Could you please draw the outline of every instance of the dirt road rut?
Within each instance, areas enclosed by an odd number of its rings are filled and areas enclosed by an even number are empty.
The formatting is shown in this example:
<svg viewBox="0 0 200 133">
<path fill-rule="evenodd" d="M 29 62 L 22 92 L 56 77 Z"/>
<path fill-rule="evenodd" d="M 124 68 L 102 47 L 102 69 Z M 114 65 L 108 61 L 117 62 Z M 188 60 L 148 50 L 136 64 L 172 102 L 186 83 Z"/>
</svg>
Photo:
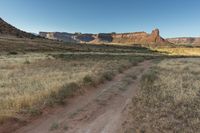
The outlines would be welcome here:
<svg viewBox="0 0 200 133">
<path fill-rule="evenodd" d="M 82 95 L 77 97 L 70 101 L 66 107 L 59 108 L 51 114 L 45 115 L 18 130 L 14 133 L 117 133 L 124 132 L 123 125 L 125 120 L 124 118 L 128 119 L 126 115 L 128 110 L 128 107 L 131 102 L 132 97 L 133 98 L 140 86 L 139 81 L 143 73 L 145 73 L 151 65 L 153 63 L 150 61 L 145 61 L 135 66 L 134 66 L 127 70 L 123 73 L 118 75 L 111 81 L 101 85 L 94 89 Z"/>
</svg>

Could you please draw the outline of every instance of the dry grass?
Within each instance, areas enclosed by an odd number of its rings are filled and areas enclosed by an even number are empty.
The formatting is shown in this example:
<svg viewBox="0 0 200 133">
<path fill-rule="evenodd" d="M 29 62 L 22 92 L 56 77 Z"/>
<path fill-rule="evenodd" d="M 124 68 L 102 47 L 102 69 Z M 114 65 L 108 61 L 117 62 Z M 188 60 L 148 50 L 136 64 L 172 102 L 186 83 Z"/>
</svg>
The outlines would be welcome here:
<svg viewBox="0 0 200 133">
<path fill-rule="evenodd" d="M 94 85 L 104 82 L 106 80 L 111 80 L 115 74 L 121 71 L 121 67 L 123 66 L 124 70 L 136 63 L 143 60 L 143 58 L 128 56 L 110 56 L 100 55 L 96 56 L 78 55 L 71 55 L 49 56 L 42 54 L 33 54 L 31 55 L 19 55 L 1 56 L 0 59 L 0 119 L 5 119 L 11 117 L 17 117 L 16 113 L 20 112 L 38 114 L 38 109 L 47 105 L 50 105 L 56 102 L 62 102 L 67 97 L 73 95 L 73 93 L 79 89 L 83 86 Z"/>
<path fill-rule="evenodd" d="M 157 51 L 166 53 L 170 55 L 176 55 L 191 56 L 199 56 L 200 54 L 200 48 L 184 47 L 180 48 L 182 47 L 179 47 L 175 48 L 166 48 L 156 49 Z"/>
<path fill-rule="evenodd" d="M 200 82 L 199 78 L 200 70 L 200 59 L 187 58 L 181 59 L 170 59 L 162 61 L 154 67 L 147 73 L 142 77 L 141 82 L 142 87 L 140 91 L 137 96 L 133 100 L 133 109 L 132 113 L 133 117 L 133 125 L 134 129 L 145 132 L 164 133 L 195 133 L 200 132 Z"/>
</svg>

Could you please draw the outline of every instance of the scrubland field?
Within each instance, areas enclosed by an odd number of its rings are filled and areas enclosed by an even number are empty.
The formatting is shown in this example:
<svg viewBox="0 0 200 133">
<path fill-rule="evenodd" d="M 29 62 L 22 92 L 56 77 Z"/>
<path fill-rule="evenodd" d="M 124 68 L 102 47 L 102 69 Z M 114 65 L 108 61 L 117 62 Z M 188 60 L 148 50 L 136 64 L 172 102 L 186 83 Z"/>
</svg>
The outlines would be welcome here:
<svg viewBox="0 0 200 133">
<path fill-rule="evenodd" d="M 64 2 L 61 1 L 57 2 L 50 1 L 46 4 L 41 2 L 34 1 L 28 3 L 11 1 L 6 3 L 2 0 L 0 5 L 5 8 L 0 9 L 0 14 L 5 18 L 0 18 L 0 133 L 200 133 L 200 37 L 191 37 L 163 38 L 161 34 L 168 37 L 177 35 L 180 30 L 182 35 L 197 35 L 195 25 L 199 19 L 198 12 L 198 2 L 187 1 L 187 3 L 182 1 L 170 3 L 169 1 L 151 2 L 147 0 L 142 2 L 132 0 L 134 4 L 129 1 L 114 2 L 101 0 L 92 2 L 88 1 Z M 148 33 L 143 30 L 149 29 L 155 20 L 151 18 L 151 15 L 158 20 L 170 20 L 178 17 L 177 22 L 173 21 L 166 23 L 157 21 L 154 25 L 161 26 L 165 29 L 161 31 L 157 28 Z M 113 31 L 125 31 L 121 28 L 127 28 L 134 25 L 134 20 L 136 29 L 144 28 L 142 31 L 131 31 L 123 33 L 118 33 Z M 182 23 L 176 27 L 182 16 L 184 20 L 189 17 L 192 22 Z M 158 11 L 162 5 L 169 6 Z M 127 19 L 123 21 L 112 21 L 115 19 Z M 168 33 L 173 27 L 172 36 Z M 127 14 L 127 8 L 133 15 Z M 185 25 L 189 27 L 181 29 L 179 28 Z M 85 31 L 94 32 L 94 33 L 81 33 Z M 134 18 L 134 15 L 138 15 L 140 19 Z M 99 34 L 95 32 L 99 30 L 103 30 Z M 100 12 L 99 7 L 105 7 Z M 62 31 L 50 32 L 57 29 Z M 143 23 L 144 18 L 149 18 Z M 134 6 L 132 11 L 128 9 Z M 119 14 L 116 10 L 121 9 Z M 6 22 L 8 19 L 12 24 Z M 70 31 L 77 31 L 71 34 Z M 168 15 L 170 10 L 172 15 Z M 78 32 L 79 27 L 82 32 Z M 107 33 L 102 33 L 106 31 L 111 31 Z M 17 20 L 13 19 L 12 14 Z M 144 24 L 144 27 L 138 24 Z M 66 28 L 71 30 L 65 31 Z M 106 22 L 102 20 L 106 18 Z"/>
<path fill-rule="evenodd" d="M 182 133 L 196 133 L 200 132 L 200 82 L 199 78 L 200 70 L 200 60 L 197 58 L 181 58 L 177 59 L 166 59 L 154 65 L 147 73 L 142 76 L 141 81 L 141 88 L 138 93 L 136 97 L 133 98 L 131 115 L 133 119 L 132 123 L 132 127 L 131 131 L 150 132 L 158 133 L 162 132 L 169 133 L 173 132 Z"/>
<path fill-rule="evenodd" d="M 13 117 L 18 117 L 17 113 L 29 113 L 33 115 L 37 115 L 42 108 L 46 106 L 50 106 L 56 103 L 63 103 L 63 101 L 66 97 L 71 96 L 77 91 L 81 91 L 81 88 L 85 86 L 94 86 L 104 82 L 108 80 L 112 80 L 115 75 L 122 72 L 126 69 L 132 66 L 137 65 L 137 63 L 143 61 L 145 57 L 140 57 L 128 55 L 123 56 L 113 55 L 91 55 L 83 54 L 85 55 L 55 54 L 51 55 L 45 54 L 28 54 L 24 55 L 5 55 L 0 57 L 0 119 L 2 120 L 6 118 Z"/>
<path fill-rule="evenodd" d="M 199 48 L 170 48 L 156 49 L 152 51 L 146 48 L 119 46 L 112 46 L 102 45 L 96 46 L 84 44 L 66 44 L 66 47 L 62 42 L 57 42 L 57 51 L 50 51 L 55 47 L 52 40 L 50 45 L 44 45 L 42 51 L 34 51 L 35 45 L 41 50 L 36 42 L 30 42 L 28 49 L 24 49 L 23 44 L 19 43 L 16 51 L 12 51 L 10 48 L 14 40 L 5 41 L 9 44 L 2 46 L 0 58 L 0 124 L 3 125 L 0 129 L 4 133 L 11 132 L 19 129 L 18 133 L 31 133 L 43 131 L 46 133 L 53 130 L 55 133 L 68 131 L 73 132 L 82 132 L 87 130 L 94 131 L 99 131 L 106 130 L 111 133 L 117 131 L 120 133 L 145 132 L 152 132 L 156 133 L 165 132 L 184 132 L 193 133 L 200 132 L 200 99 L 200 86 L 199 75 L 200 73 Z M 29 123 L 27 119 L 31 119 L 33 117 L 41 117 L 34 121 L 24 128 L 17 126 L 12 129 L 6 128 L 11 124 L 6 122 L 18 123 L 22 122 Z M 44 119 L 42 116 L 45 109 L 61 106 L 65 107 L 63 111 L 58 110 L 54 115 L 52 112 L 52 117 L 47 115 Z M 71 101 L 74 106 L 68 106 L 68 99 L 75 99 Z M 76 100 L 80 95 L 84 98 L 76 103 Z M 88 93 L 89 88 L 97 91 Z M 1 38 L 0 43 L 6 38 Z M 58 46 L 61 43 L 63 47 Z M 65 51 L 59 50 L 64 48 Z M 42 123 L 46 124 L 43 127 Z"/>
</svg>

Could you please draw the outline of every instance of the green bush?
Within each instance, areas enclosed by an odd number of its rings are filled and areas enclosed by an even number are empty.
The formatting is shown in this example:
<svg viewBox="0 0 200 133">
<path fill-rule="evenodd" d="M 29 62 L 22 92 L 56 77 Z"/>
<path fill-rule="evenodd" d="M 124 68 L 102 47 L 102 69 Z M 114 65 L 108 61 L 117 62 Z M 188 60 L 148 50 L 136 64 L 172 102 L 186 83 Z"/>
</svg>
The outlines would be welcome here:
<svg viewBox="0 0 200 133">
<path fill-rule="evenodd" d="M 65 85 L 63 85 L 63 87 L 57 92 L 59 93 L 52 92 L 51 97 L 53 98 L 53 102 L 64 104 L 64 102 L 65 98 L 73 96 L 75 92 L 79 89 L 79 85 L 76 83 L 73 82 Z"/>
<path fill-rule="evenodd" d="M 83 81 L 84 85 L 92 85 L 94 82 L 91 76 L 87 75 L 83 78 Z"/>
<path fill-rule="evenodd" d="M 24 61 L 24 64 L 30 64 L 30 62 L 31 61 L 28 60 Z"/>
<path fill-rule="evenodd" d="M 115 74 L 113 73 L 115 72 L 110 71 L 108 72 L 106 72 L 102 75 L 101 80 L 102 81 L 111 81 L 113 78 Z"/>
<path fill-rule="evenodd" d="M 18 53 L 14 51 L 11 51 L 7 54 L 13 55 L 17 55 Z"/>
</svg>

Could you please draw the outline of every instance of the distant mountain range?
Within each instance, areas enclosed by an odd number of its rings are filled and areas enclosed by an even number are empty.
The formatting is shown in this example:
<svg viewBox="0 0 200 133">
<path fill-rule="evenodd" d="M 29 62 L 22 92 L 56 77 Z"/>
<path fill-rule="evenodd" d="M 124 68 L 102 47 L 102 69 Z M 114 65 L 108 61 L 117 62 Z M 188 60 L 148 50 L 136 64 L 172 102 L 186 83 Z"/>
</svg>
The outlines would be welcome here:
<svg viewBox="0 0 200 133">
<path fill-rule="evenodd" d="M 188 45 L 188 44 L 196 46 L 200 46 L 200 37 L 191 37 L 173 38 L 169 38 L 165 39 L 160 36 L 159 28 L 152 31 L 153 32 L 149 34 L 145 32 L 141 32 L 121 33 L 109 33 L 89 34 L 76 33 L 50 32 L 40 32 L 39 35 L 31 33 L 28 33 L 17 28 L 4 21 L 1 17 L 0 19 L 0 36 L 11 36 L 21 38 L 27 38 L 32 39 L 39 38 L 39 36 L 49 39 L 67 42 L 79 43 L 98 44 L 121 44 L 134 45 L 136 44 L 149 47 L 170 46 L 173 44 L 182 45 Z"/>
</svg>

